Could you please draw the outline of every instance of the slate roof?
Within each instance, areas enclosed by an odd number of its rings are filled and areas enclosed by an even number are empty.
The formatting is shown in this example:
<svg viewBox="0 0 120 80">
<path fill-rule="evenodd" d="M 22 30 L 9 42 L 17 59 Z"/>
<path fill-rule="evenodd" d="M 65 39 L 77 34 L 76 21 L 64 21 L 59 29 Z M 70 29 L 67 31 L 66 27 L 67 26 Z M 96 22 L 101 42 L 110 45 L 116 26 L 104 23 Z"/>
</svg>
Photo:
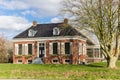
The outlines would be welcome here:
<svg viewBox="0 0 120 80">
<path fill-rule="evenodd" d="M 58 28 L 60 29 L 60 34 L 56 37 L 61 36 L 80 36 L 84 38 L 88 38 L 86 36 L 79 32 L 74 28 L 70 26 L 66 27 L 63 27 L 62 24 L 64 23 L 51 23 L 49 24 L 37 24 L 37 26 L 33 27 L 35 26 L 32 26 L 24 31 L 13 38 L 13 39 L 20 38 L 29 38 L 44 37 L 55 37 L 55 35 L 53 35 L 53 28 L 57 27 Z M 33 36 L 31 37 L 32 36 L 28 36 L 28 32 L 31 28 L 32 29 L 38 32 Z M 91 41 L 87 40 L 87 43 L 92 44 L 93 44 Z"/>
<path fill-rule="evenodd" d="M 31 29 L 35 30 L 38 32 L 33 36 L 34 38 L 37 37 L 51 37 L 56 35 L 53 35 L 53 28 L 57 27 L 58 28 L 60 29 L 60 34 L 57 36 L 75 36 L 76 35 L 81 36 L 85 38 L 86 37 L 77 31 L 77 30 L 70 26 L 71 27 L 66 27 L 65 29 L 62 25 L 62 23 L 52 23 L 50 24 L 37 24 L 37 26 L 36 27 L 32 26 L 26 30 L 14 37 L 15 38 L 32 38 L 29 36 L 28 35 L 28 31 Z"/>
</svg>

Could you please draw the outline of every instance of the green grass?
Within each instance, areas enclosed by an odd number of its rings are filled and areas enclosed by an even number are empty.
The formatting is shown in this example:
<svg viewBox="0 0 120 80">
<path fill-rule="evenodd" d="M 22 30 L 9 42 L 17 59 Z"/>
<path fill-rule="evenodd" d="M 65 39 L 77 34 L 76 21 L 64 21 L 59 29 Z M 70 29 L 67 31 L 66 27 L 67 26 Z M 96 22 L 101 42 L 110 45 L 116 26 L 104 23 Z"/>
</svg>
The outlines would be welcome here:
<svg viewBox="0 0 120 80">
<path fill-rule="evenodd" d="M 0 64 L 0 78 L 9 78 L 22 79 L 20 78 L 25 79 L 34 79 L 51 80 L 120 80 L 120 70 L 119 68 L 117 69 L 113 70 L 115 69 L 110 69 L 106 68 L 106 63 L 92 63 L 94 64 L 84 65 L 61 65 L 63 64 L 59 65 L 51 64 L 52 65 L 45 64 L 41 65 L 29 64 Z M 120 62 L 118 61 L 117 63 L 118 67 L 120 67 Z"/>
</svg>

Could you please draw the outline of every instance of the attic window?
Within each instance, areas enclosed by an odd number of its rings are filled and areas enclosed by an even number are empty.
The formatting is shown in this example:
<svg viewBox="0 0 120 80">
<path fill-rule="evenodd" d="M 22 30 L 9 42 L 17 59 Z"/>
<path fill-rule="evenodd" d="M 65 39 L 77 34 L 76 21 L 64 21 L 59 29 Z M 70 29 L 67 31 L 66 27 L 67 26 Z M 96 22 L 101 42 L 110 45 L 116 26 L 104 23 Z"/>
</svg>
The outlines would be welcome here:
<svg viewBox="0 0 120 80">
<path fill-rule="evenodd" d="M 59 35 L 60 31 L 59 28 L 55 27 L 54 29 L 53 27 L 53 35 Z"/>
<path fill-rule="evenodd" d="M 31 37 L 36 36 L 34 35 L 38 32 L 32 29 L 31 28 L 28 32 L 28 36 Z"/>
</svg>

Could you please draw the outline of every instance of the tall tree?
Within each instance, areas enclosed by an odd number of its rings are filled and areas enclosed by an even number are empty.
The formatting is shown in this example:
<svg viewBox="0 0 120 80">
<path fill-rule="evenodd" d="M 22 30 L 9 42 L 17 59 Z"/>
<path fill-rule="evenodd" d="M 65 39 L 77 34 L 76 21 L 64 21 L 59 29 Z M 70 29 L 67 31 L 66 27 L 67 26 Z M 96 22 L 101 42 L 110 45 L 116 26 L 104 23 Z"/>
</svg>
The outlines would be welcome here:
<svg viewBox="0 0 120 80">
<path fill-rule="evenodd" d="M 72 20 L 78 25 L 79 23 L 79 27 L 81 27 L 95 34 L 97 37 L 99 41 L 100 46 L 102 54 L 104 55 L 106 60 L 107 60 L 107 66 L 110 68 L 116 68 L 116 62 L 118 58 L 120 49 L 120 17 L 120 0 L 65 0 L 64 2 L 63 0 L 63 5 L 62 12 L 64 12 L 68 15 L 72 17 Z"/>
<path fill-rule="evenodd" d="M 0 34 L 0 61 L 1 63 L 8 62 L 8 46 L 10 45 L 7 44 L 8 40 L 4 37 L 4 34 Z"/>
</svg>

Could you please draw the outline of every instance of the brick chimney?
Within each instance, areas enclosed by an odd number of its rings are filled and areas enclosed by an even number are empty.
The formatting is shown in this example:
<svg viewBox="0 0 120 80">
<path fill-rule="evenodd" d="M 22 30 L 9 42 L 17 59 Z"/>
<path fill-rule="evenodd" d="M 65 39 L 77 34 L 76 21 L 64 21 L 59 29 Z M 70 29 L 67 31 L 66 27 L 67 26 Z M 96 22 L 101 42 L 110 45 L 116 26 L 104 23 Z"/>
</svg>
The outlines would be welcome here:
<svg viewBox="0 0 120 80">
<path fill-rule="evenodd" d="M 68 23 L 68 19 L 66 17 L 63 22 L 63 25 L 61 26 L 65 27 L 69 27 L 70 25 Z"/>
<path fill-rule="evenodd" d="M 68 24 L 68 19 L 66 17 L 64 20 L 64 24 Z"/>
<path fill-rule="evenodd" d="M 37 25 L 37 21 L 33 21 L 33 26 L 36 27 Z"/>
</svg>

